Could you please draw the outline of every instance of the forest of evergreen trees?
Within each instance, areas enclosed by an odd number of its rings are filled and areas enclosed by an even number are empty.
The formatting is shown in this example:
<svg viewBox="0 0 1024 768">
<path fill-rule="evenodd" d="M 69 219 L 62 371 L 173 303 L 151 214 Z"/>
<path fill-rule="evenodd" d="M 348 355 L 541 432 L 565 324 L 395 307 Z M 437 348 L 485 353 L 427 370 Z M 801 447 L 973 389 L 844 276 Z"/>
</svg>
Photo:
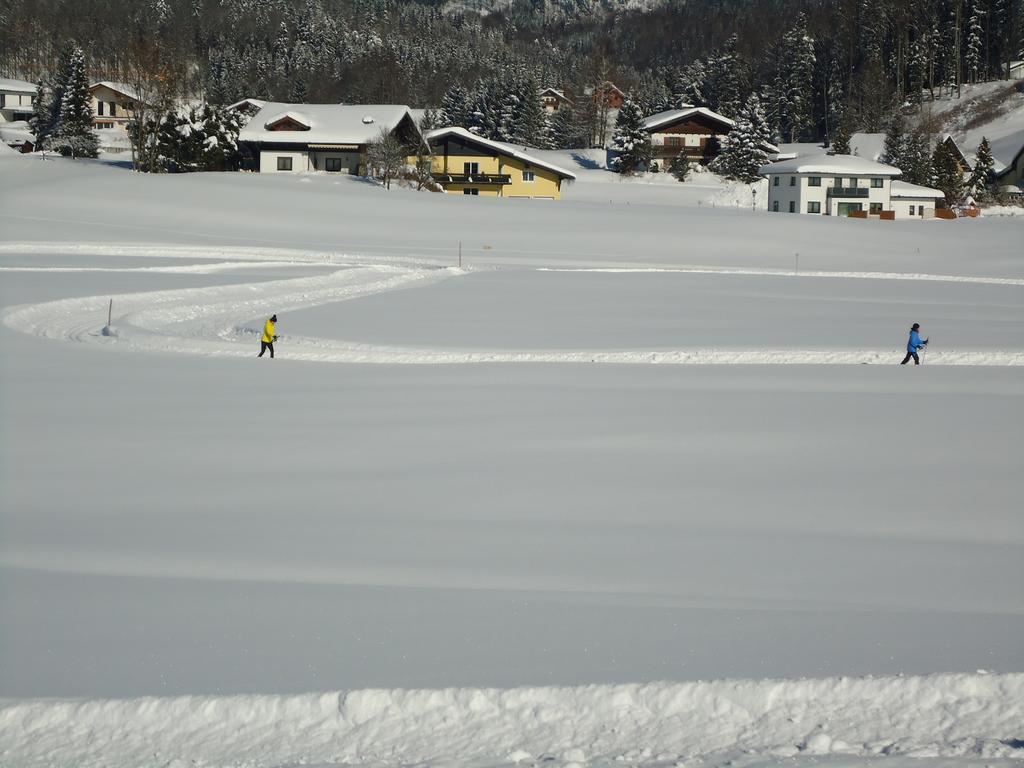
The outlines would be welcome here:
<svg viewBox="0 0 1024 768">
<path fill-rule="evenodd" d="M 594 111 L 581 94 L 608 79 L 627 91 L 645 115 L 684 103 L 704 105 L 736 117 L 755 93 L 772 135 L 785 141 L 822 139 L 855 130 L 884 130 L 895 107 L 915 104 L 968 83 L 1001 77 L 1008 61 L 1020 58 L 1024 29 L 1024 0 L 674 0 L 642 12 L 605 0 L 517 0 L 499 12 L 454 11 L 429 0 L 0 0 L 0 74 L 47 83 L 71 44 L 82 47 L 91 79 L 118 79 L 144 87 L 157 107 L 183 96 L 200 96 L 214 106 L 252 97 L 285 101 L 395 103 L 463 109 L 463 124 L 486 119 L 484 134 L 567 147 L 590 140 L 600 114 L 562 115 L 550 125 L 534 124 L 536 114 L 520 114 L 515 138 L 502 133 L 501 121 L 538 87 L 555 86 L 576 98 L 577 111 Z"/>
</svg>

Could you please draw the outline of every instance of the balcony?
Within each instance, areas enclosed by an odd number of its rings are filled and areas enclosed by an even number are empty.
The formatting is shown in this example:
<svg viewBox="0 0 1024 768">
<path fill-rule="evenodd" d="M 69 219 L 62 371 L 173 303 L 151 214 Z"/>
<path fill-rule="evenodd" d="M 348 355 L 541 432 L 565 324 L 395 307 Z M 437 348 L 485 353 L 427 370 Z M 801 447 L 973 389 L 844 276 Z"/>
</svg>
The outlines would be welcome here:
<svg viewBox="0 0 1024 768">
<path fill-rule="evenodd" d="M 839 187 L 831 186 L 827 188 L 827 195 L 831 197 L 856 198 L 869 198 L 869 188 L 863 187 Z"/>
<path fill-rule="evenodd" d="M 511 179 L 510 175 L 504 174 L 487 174 L 483 173 L 469 174 L 457 174 L 433 173 L 432 176 L 435 181 L 441 184 L 475 184 L 506 185 L 511 183 Z"/>
</svg>

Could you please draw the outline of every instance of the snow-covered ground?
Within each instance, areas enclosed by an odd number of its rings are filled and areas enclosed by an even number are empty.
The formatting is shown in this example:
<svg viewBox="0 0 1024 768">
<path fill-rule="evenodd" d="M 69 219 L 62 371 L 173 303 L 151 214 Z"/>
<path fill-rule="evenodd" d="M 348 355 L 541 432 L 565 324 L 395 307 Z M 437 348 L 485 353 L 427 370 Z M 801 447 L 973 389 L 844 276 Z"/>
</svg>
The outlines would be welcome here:
<svg viewBox="0 0 1024 768">
<path fill-rule="evenodd" d="M 0 488 L 0 763 L 7 765 L 578 765 L 900 766 L 1000 765 L 1020 762 L 1024 650 L 1024 531 L 1016 482 L 1024 439 L 1024 222 L 1019 218 L 922 222 L 823 220 L 716 206 L 688 184 L 577 182 L 557 204 L 383 191 L 351 179 L 220 174 L 145 177 L 99 163 L 4 156 L 0 254 Z M 922 368 L 896 366 L 911 321 L 933 338 Z M 260 322 L 279 314 L 278 360 L 255 360 Z M 115 336 L 103 336 L 111 297 Z"/>
</svg>

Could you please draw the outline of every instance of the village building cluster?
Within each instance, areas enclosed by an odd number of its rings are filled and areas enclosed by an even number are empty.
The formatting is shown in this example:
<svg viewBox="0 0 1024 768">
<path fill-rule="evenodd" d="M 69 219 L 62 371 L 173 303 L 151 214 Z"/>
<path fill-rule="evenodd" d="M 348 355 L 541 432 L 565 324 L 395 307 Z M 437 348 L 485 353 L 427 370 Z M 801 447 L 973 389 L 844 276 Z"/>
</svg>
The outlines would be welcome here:
<svg viewBox="0 0 1024 768">
<path fill-rule="evenodd" d="M 332 173 L 362 175 L 370 174 L 369 150 L 383 136 L 392 136 L 409 153 L 408 162 L 415 165 L 417 158 L 429 158 L 429 173 L 435 187 L 452 194 L 559 200 L 564 182 L 574 181 L 575 174 L 541 157 L 528 148 L 486 138 L 457 125 L 421 130 L 422 111 L 394 104 L 317 104 L 270 102 L 249 98 L 226 107 L 240 118 L 239 146 L 245 149 L 244 169 L 266 173 Z M 759 168 L 760 175 L 768 179 L 768 210 L 772 212 L 888 219 L 928 219 L 944 204 L 942 191 L 900 180 L 901 169 L 878 161 L 878 151 L 865 156 L 804 152 L 788 153 L 766 140 L 758 140 L 759 148 L 770 161 Z M 643 117 L 638 126 L 650 143 L 649 163 L 666 167 L 679 159 L 705 166 L 712 165 L 738 124 L 734 119 L 702 106 L 685 105 Z M 130 86 L 106 79 L 89 85 L 92 124 L 104 148 L 110 151 L 128 151 L 127 130 L 139 99 Z M 0 78 L 0 140 L 21 151 L 33 151 L 35 140 L 26 124 L 32 115 L 36 86 L 30 82 Z M 1019 192 L 1024 179 L 1024 146 L 1012 157 L 1003 157 L 996 172 L 999 183 L 1012 192 Z M 629 102 L 626 94 L 609 82 L 577 96 L 594 100 L 613 114 Z M 537 93 L 541 108 L 550 116 L 575 103 L 563 90 L 548 86 Z M 950 135 L 943 138 L 966 178 L 973 164 Z"/>
</svg>

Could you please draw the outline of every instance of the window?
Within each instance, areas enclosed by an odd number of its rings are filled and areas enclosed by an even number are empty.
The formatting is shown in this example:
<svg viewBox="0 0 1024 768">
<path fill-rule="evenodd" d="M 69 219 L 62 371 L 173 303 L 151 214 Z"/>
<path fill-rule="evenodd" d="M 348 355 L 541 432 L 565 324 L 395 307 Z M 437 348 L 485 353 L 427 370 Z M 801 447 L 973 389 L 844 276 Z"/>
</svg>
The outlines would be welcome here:
<svg viewBox="0 0 1024 768">
<path fill-rule="evenodd" d="M 808 179 L 808 187 L 821 187 L 821 176 L 809 176 Z"/>
<path fill-rule="evenodd" d="M 669 147 L 680 147 L 682 144 L 682 140 L 680 136 L 666 136 L 664 144 Z"/>
<path fill-rule="evenodd" d="M 858 179 L 855 177 L 851 177 L 849 186 L 852 188 L 856 188 L 858 185 Z"/>
<path fill-rule="evenodd" d="M 869 214 L 880 214 L 882 211 L 882 203 L 877 202 L 873 202 L 869 204 Z"/>
<path fill-rule="evenodd" d="M 479 189 L 475 188 L 463 188 L 463 195 L 479 195 Z"/>
<path fill-rule="evenodd" d="M 464 175 L 471 176 L 479 174 L 479 162 L 464 162 Z"/>
<path fill-rule="evenodd" d="M 796 205 L 795 201 L 790 201 L 789 204 L 789 213 L 793 213 L 797 212 L 795 207 Z"/>
<path fill-rule="evenodd" d="M 533 171 L 523 170 L 522 173 L 522 182 L 533 182 L 535 179 L 535 175 Z"/>
<path fill-rule="evenodd" d="M 924 205 L 919 205 L 918 208 L 918 214 L 916 214 L 920 217 L 923 217 L 924 212 L 925 208 Z"/>
<path fill-rule="evenodd" d="M 778 176 L 774 176 L 773 179 L 773 186 L 779 186 L 780 177 Z"/>
<path fill-rule="evenodd" d="M 109 113 L 111 117 L 116 116 L 116 102 L 112 101 L 110 102 L 109 103 Z"/>
<path fill-rule="evenodd" d="M 779 203 L 776 199 L 776 201 L 773 201 L 772 208 L 773 212 L 778 212 L 779 210 Z"/>
<path fill-rule="evenodd" d="M 325 163 L 326 172 L 340 172 L 342 169 L 342 159 L 337 157 L 327 157 Z"/>
<path fill-rule="evenodd" d="M 842 181 L 842 177 L 835 177 L 833 182 L 833 186 L 836 188 L 842 188 L 843 184 Z"/>
<path fill-rule="evenodd" d="M 6 108 L 6 95 L 1 93 L 0 94 L 0 109 L 2 109 Z"/>
<path fill-rule="evenodd" d="M 277 171 L 291 171 L 293 168 L 293 158 L 289 157 L 282 157 L 278 156 L 277 159 Z"/>
<path fill-rule="evenodd" d="M 789 181 L 789 185 L 792 187 L 796 185 L 796 178 L 795 176 L 791 176 Z"/>
<path fill-rule="evenodd" d="M 111 129 L 114 127 L 112 122 L 99 122 L 94 126 L 98 129 Z"/>
<path fill-rule="evenodd" d="M 97 116 L 104 116 L 105 103 L 101 101 L 97 101 Z"/>
<path fill-rule="evenodd" d="M 883 188 L 883 178 L 871 178 L 871 188 Z"/>
<path fill-rule="evenodd" d="M 807 213 L 812 214 L 820 214 L 820 202 L 814 201 L 810 201 L 807 205 Z"/>
<path fill-rule="evenodd" d="M 915 205 L 910 205 L 909 208 L 909 214 L 912 216 L 916 215 L 915 210 Z"/>
</svg>

